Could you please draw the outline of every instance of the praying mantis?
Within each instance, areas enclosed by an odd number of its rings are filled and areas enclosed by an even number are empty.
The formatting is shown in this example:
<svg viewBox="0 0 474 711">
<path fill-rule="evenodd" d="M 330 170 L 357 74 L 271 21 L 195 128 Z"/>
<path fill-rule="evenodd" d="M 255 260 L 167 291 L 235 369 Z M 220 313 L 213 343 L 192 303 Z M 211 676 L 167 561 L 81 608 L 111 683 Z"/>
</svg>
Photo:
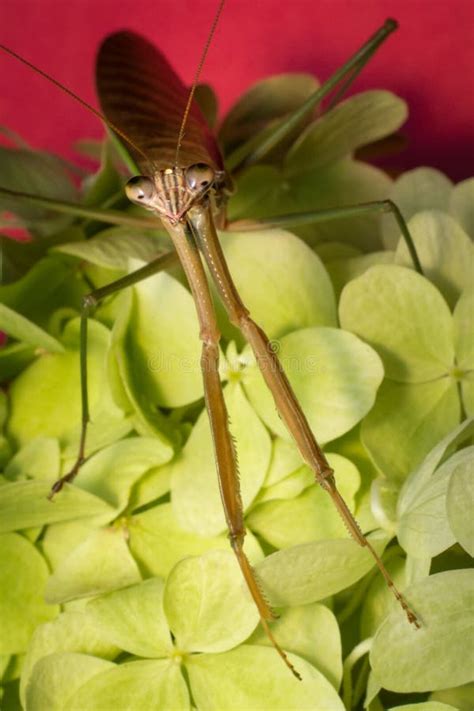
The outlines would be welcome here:
<svg viewBox="0 0 474 711">
<path fill-rule="evenodd" d="M 313 472 L 315 480 L 328 494 L 354 540 L 369 551 L 412 625 L 419 627 L 417 616 L 394 584 L 379 555 L 363 533 L 338 490 L 334 473 L 312 430 L 268 337 L 252 318 L 235 287 L 216 233 L 216 226 L 232 229 L 225 218 L 225 204 L 233 188 L 226 169 L 238 172 L 262 160 L 301 125 L 301 121 L 328 96 L 332 96 L 329 106 L 336 102 L 372 55 L 397 26 L 393 20 L 388 20 L 341 69 L 337 71 L 301 106 L 260 135 L 245 142 L 232 153 L 224 167 L 217 145 L 194 100 L 194 94 L 212 37 L 224 5 L 221 0 L 191 90 L 187 90 L 163 56 L 140 36 L 127 32 L 116 33 L 105 40 L 98 55 L 98 86 L 102 112 L 96 110 L 37 68 L 31 67 L 57 85 L 103 120 L 122 142 L 141 174 L 127 182 L 126 192 L 131 201 L 147 209 L 160 219 L 173 244 L 173 250 L 119 280 L 94 290 L 84 298 L 81 319 L 81 364 L 82 426 L 79 453 L 71 470 L 53 485 L 51 499 L 78 476 L 84 460 L 89 413 L 87 381 L 87 327 L 89 314 L 101 300 L 170 266 L 178 258 L 186 276 L 195 303 L 202 345 L 201 364 L 205 401 L 212 433 L 219 485 L 231 546 L 250 594 L 258 610 L 262 626 L 275 649 L 294 675 L 299 678 L 299 674 L 273 635 L 270 625 L 274 615 L 244 550 L 245 529 L 236 457 L 219 371 L 219 331 L 204 263 L 231 321 L 251 347 L 279 415 L 297 446 L 302 458 Z M 396 220 L 417 269 L 421 269 L 408 229 L 398 208 L 388 200 L 277 217 L 238 225 L 240 231 L 273 226 L 294 227 L 358 215 L 387 212 Z M 23 195 L 3 189 L 3 194 L 65 212 L 72 208 L 57 201 Z M 82 215 L 124 225 L 124 219 L 112 211 L 84 209 Z M 137 224 L 154 226 L 157 220 L 137 218 Z M 30 66 L 29 62 L 2 46 L 5 51 Z"/>
</svg>

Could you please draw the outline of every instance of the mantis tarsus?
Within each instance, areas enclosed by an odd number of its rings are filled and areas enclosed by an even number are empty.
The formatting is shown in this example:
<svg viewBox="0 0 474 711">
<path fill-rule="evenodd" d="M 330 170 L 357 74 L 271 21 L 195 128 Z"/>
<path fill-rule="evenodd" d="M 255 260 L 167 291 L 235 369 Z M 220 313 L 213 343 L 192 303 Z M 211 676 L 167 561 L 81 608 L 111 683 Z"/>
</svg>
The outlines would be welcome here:
<svg viewBox="0 0 474 711">
<path fill-rule="evenodd" d="M 162 55 L 141 37 L 127 32 L 113 34 L 103 42 L 98 61 L 98 85 L 104 116 L 90 107 L 123 140 L 142 174 L 128 181 L 126 191 L 129 198 L 158 216 L 170 236 L 194 297 L 202 344 L 201 364 L 206 404 L 212 431 L 221 496 L 231 544 L 251 595 L 259 611 L 261 622 L 274 647 L 295 675 L 300 677 L 273 636 L 268 623 L 273 616 L 243 549 L 245 532 L 236 458 L 218 369 L 220 337 L 204 266 L 204 260 L 231 322 L 239 329 L 253 350 L 266 384 L 271 391 L 279 414 L 296 443 L 302 457 L 312 470 L 316 481 L 328 492 L 351 535 L 360 546 L 367 547 L 410 621 L 418 627 L 417 617 L 395 586 L 377 553 L 364 535 L 337 489 L 334 474 L 314 436 L 267 336 L 253 320 L 242 301 L 232 280 L 216 233 L 215 222 L 225 224 L 224 210 L 226 197 L 230 187 L 217 146 L 193 100 L 194 90 L 217 22 L 224 4 L 220 4 L 190 93 L 183 85 Z M 259 146 L 245 145 L 230 156 L 229 163 L 234 170 L 250 165 L 263 157 L 288 135 L 310 111 L 332 92 L 337 100 L 378 47 L 396 27 L 394 20 L 388 20 L 360 50 L 297 110 L 264 136 Z M 175 257 L 171 251 L 136 272 L 92 292 L 84 298 L 82 311 L 81 372 L 83 417 L 80 450 L 74 467 L 52 487 L 51 497 L 76 476 L 84 460 L 86 431 L 89 420 L 86 359 L 87 345 L 87 319 L 92 308 L 103 298 L 166 268 Z M 390 211 L 396 219 L 412 255 L 415 266 L 420 269 L 407 227 L 397 207 L 387 200 L 320 212 L 296 214 L 266 220 L 265 225 L 291 226 L 363 213 Z M 86 211 L 87 216 L 124 224 L 122 219 L 111 213 Z M 38 203 L 65 210 L 71 207 L 29 196 Z M 84 105 L 76 95 L 52 81 Z M 10 50 L 5 50 L 22 61 L 30 64 Z M 246 224 L 248 230 L 256 225 Z"/>
</svg>

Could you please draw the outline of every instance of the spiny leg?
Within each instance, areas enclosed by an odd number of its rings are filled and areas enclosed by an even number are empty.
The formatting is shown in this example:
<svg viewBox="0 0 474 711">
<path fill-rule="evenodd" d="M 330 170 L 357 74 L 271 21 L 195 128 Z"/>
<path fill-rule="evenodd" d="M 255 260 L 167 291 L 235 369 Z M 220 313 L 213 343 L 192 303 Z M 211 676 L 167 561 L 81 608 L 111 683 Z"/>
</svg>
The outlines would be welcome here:
<svg viewBox="0 0 474 711">
<path fill-rule="evenodd" d="M 422 268 L 413 239 L 401 211 L 393 201 L 386 199 L 348 206 L 344 206 L 313 211 L 294 213 L 261 219 L 257 221 L 245 220 L 233 222 L 227 226 L 227 230 L 240 232 L 276 228 L 295 227 L 348 218 L 362 216 L 375 213 L 390 213 L 396 221 L 411 257 L 415 270 L 423 274 Z"/>
<path fill-rule="evenodd" d="M 212 435 L 221 497 L 231 545 L 248 588 L 258 610 L 262 626 L 275 649 L 288 667 L 297 678 L 301 678 L 275 639 L 267 622 L 275 617 L 263 594 L 251 565 L 243 549 L 245 529 L 236 454 L 229 426 L 228 416 L 219 371 L 219 345 L 220 335 L 217 324 L 212 300 L 202 262 L 192 234 L 180 224 L 174 225 L 169 224 L 167 228 L 173 241 L 193 294 L 200 327 L 200 338 L 202 342 L 201 368 L 203 377 L 205 399 Z"/>
<path fill-rule="evenodd" d="M 173 250 L 161 255 L 143 267 L 127 275 L 91 292 L 83 297 L 81 308 L 80 348 L 80 372 L 81 394 L 81 430 L 78 454 L 74 464 L 68 473 L 56 481 L 52 487 L 48 497 L 50 501 L 63 487 L 65 483 L 71 483 L 77 475 L 86 458 L 85 451 L 87 428 L 90 420 L 88 394 L 87 349 L 88 321 L 91 312 L 102 299 L 137 283 L 171 266 L 176 260 L 176 254 Z"/>
<path fill-rule="evenodd" d="M 248 311 L 242 302 L 230 275 L 214 226 L 210 212 L 206 208 L 196 207 L 189 211 L 188 216 L 195 235 L 231 321 L 239 328 L 254 352 L 263 377 L 273 396 L 276 407 L 287 428 L 292 435 L 302 456 L 314 473 L 316 481 L 328 492 L 349 532 L 359 545 L 368 548 L 389 586 L 405 611 L 410 622 L 419 627 L 418 619 L 402 595 L 395 587 L 392 579 L 379 556 L 362 532 L 357 522 L 337 489 L 333 471 L 312 432 L 306 417 L 294 393 L 287 377 L 265 333 L 251 318 Z"/>
</svg>

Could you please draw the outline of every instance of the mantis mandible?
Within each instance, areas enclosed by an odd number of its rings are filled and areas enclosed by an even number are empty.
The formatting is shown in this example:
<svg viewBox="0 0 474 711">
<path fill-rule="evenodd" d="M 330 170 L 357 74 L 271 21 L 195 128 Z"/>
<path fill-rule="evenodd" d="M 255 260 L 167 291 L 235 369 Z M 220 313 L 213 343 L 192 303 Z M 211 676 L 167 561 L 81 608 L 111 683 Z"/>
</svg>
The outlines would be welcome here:
<svg viewBox="0 0 474 711">
<path fill-rule="evenodd" d="M 125 189 L 130 200 L 157 215 L 170 236 L 175 251 L 162 255 L 148 265 L 125 277 L 92 292 L 84 298 L 81 325 L 82 430 L 78 456 L 73 468 L 53 485 L 51 498 L 76 477 L 85 459 L 86 430 L 89 419 L 87 384 L 87 320 L 91 311 L 101 299 L 166 268 L 177 256 L 186 275 L 195 303 L 202 344 L 201 365 L 206 406 L 212 433 L 220 491 L 231 545 L 250 593 L 258 610 L 262 626 L 277 651 L 296 677 L 300 677 L 273 636 L 269 622 L 274 616 L 244 551 L 245 528 L 236 459 L 219 372 L 219 333 L 204 262 L 232 324 L 236 326 L 252 348 L 264 379 L 273 396 L 276 409 L 319 485 L 329 494 L 354 541 L 368 549 L 411 623 L 419 627 L 417 617 L 395 586 L 380 557 L 363 533 L 337 488 L 334 474 L 308 423 L 269 339 L 251 316 L 235 287 L 217 236 L 216 225 L 225 226 L 225 201 L 232 188 L 217 146 L 194 100 L 194 92 L 216 26 L 224 5 L 221 0 L 191 90 L 187 90 L 163 56 L 143 38 L 130 32 L 119 32 L 108 37 L 100 48 L 98 63 L 98 88 L 103 113 L 98 112 L 53 79 L 7 48 L 3 49 L 47 78 L 95 113 L 126 145 L 141 174 L 130 179 Z M 360 50 L 298 109 L 264 136 L 258 147 L 245 145 L 232 154 L 227 165 L 236 170 L 248 166 L 265 156 L 297 126 L 301 119 L 333 91 L 337 100 L 378 47 L 396 27 L 394 20 L 388 20 Z M 257 226 L 291 226 L 373 212 L 392 212 L 406 241 L 416 268 L 420 268 L 407 227 L 397 207 L 387 200 L 312 213 L 293 214 L 259 222 Z M 61 210 L 61 203 L 36 198 L 36 202 Z M 114 222 L 114 214 L 104 213 L 100 218 Z M 246 224 L 245 229 L 255 229 L 255 224 Z"/>
</svg>

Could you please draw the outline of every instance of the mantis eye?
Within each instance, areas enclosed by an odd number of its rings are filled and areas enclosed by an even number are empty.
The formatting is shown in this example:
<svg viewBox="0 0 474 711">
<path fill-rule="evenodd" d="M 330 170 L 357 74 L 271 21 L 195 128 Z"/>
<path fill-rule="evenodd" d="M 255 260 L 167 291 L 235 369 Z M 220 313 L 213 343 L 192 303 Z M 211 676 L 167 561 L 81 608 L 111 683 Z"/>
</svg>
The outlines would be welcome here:
<svg viewBox="0 0 474 711">
<path fill-rule="evenodd" d="M 208 165 L 204 163 L 198 163 L 191 166 L 186 170 L 186 180 L 188 188 L 195 191 L 201 190 L 211 185 L 215 178 L 214 170 Z"/>
<path fill-rule="evenodd" d="M 147 204 L 152 198 L 155 192 L 155 187 L 153 182 L 150 178 L 143 176 L 137 176 L 130 179 L 125 186 L 125 191 L 128 198 L 131 202 L 138 204 Z"/>
</svg>

